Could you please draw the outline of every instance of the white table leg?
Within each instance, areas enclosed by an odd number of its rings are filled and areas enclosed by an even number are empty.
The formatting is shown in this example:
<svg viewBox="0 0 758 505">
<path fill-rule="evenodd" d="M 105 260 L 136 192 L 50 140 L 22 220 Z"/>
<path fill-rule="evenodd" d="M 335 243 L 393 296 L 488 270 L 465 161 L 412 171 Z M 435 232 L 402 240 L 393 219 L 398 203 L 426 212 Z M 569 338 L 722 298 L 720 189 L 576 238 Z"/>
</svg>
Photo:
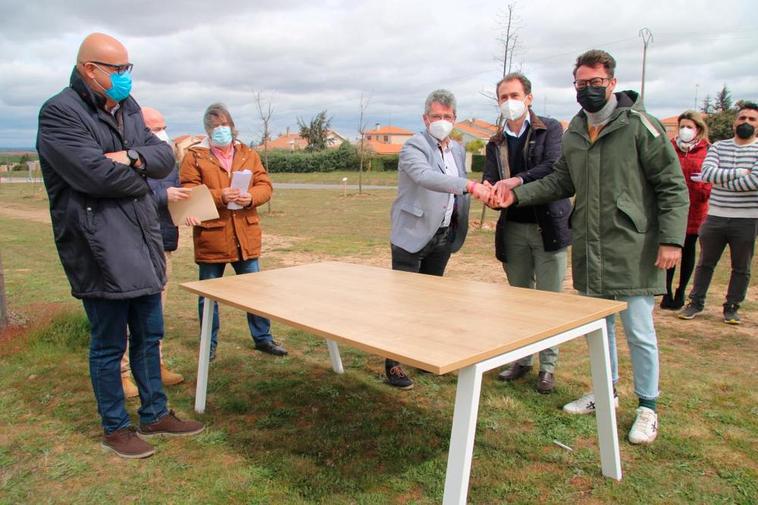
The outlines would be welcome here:
<svg viewBox="0 0 758 505">
<path fill-rule="evenodd" d="M 333 371 L 339 374 L 344 374 L 344 369 L 341 360 L 341 358 L 338 346 L 336 342 L 332 340 L 327 339 L 326 341 L 330 357 L 331 364 Z"/>
<path fill-rule="evenodd" d="M 592 377 L 596 406 L 596 417 L 602 472 L 604 476 L 619 480 L 622 476 L 615 410 L 613 406 L 613 390 L 611 374 L 607 332 L 607 328 L 604 323 L 602 328 L 588 334 L 587 338 L 589 345 Z"/>
<path fill-rule="evenodd" d="M 202 414 L 205 411 L 208 376 L 211 338 L 211 331 L 213 315 L 213 310 L 214 301 L 205 297 L 201 328 L 201 334 L 197 378 L 196 390 L 195 411 Z"/>
<path fill-rule="evenodd" d="M 467 495 L 474 444 L 482 378 L 482 373 L 475 365 L 464 368 L 459 371 L 450 444 L 447 467 L 443 501 L 443 505 L 465 505 Z"/>
</svg>

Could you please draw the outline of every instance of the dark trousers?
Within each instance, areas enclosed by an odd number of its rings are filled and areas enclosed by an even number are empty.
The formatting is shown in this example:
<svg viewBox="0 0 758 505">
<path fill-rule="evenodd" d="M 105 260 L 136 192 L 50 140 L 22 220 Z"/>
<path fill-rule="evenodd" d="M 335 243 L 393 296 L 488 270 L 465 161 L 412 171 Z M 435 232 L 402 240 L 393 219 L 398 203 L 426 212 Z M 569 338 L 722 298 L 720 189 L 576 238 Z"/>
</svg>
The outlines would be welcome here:
<svg viewBox="0 0 758 505">
<path fill-rule="evenodd" d="M 391 243 L 392 265 L 392 269 L 396 270 L 430 275 L 443 276 L 447 264 L 451 255 L 451 252 L 448 239 L 448 227 L 439 229 L 432 238 L 419 252 L 412 253 Z M 390 368 L 399 364 L 396 361 L 387 359 L 385 363 L 386 368 Z"/>
<path fill-rule="evenodd" d="M 729 245 L 732 268 L 726 298 L 727 304 L 734 304 L 738 306 L 744 300 L 749 284 L 751 272 L 751 263 L 754 252 L 754 246 L 758 229 L 758 219 L 752 218 L 728 218 L 709 215 L 700 230 L 700 243 L 701 251 L 700 258 L 695 274 L 692 291 L 689 296 L 692 303 L 701 308 L 705 305 L 706 294 L 713 276 L 714 269 L 720 259 L 725 247 Z"/>
<path fill-rule="evenodd" d="M 676 294 L 682 293 L 682 298 L 694 270 L 696 257 L 696 246 L 698 239 L 698 234 L 687 234 L 682 251 L 682 256 L 680 266 L 679 284 L 676 290 Z M 676 297 L 672 287 L 676 266 L 666 271 L 666 284 L 667 294 L 672 298 Z"/>
<path fill-rule="evenodd" d="M 161 295 L 158 293 L 125 300 L 84 299 L 83 304 L 91 326 L 91 335 L 89 361 L 91 380 L 104 430 L 107 434 L 130 425 L 130 419 L 125 407 L 124 394 L 121 381 L 121 360 L 126 348 L 128 326 L 129 352 L 132 373 L 137 384 L 141 403 L 138 413 L 142 424 L 152 423 L 167 414 L 167 399 L 162 387 L 160 366 L 159 343 L 164 333 Z"/>
</svg>

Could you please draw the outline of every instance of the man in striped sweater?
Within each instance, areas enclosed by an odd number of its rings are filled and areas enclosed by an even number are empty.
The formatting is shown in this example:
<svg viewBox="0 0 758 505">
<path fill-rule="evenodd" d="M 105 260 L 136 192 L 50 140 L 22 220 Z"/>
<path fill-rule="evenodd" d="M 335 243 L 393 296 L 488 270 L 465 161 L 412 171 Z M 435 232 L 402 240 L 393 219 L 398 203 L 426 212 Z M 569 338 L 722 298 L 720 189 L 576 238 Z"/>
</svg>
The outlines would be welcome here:
<svg viewBox="0 0 758 505">
<path fill-rule="evenodd" d="M 755 137 L 758 126 L 758 104 L 742 101 L 733 126 L 735 135 L 732 139 L 716 142 L 711 148 L 702 166 L 701 180 L 713 184 L 707 218 L 700 230 L 701 253 L 688 303 L 677 316 L 682 319 L 692 319 L 704 309 L 706 295 L 715 267 L 728 243 L 730 250 L 732 269 L 723 311 L 725 323 L 740 324 L 738 309 L 746 294 L 750 279 L 750 270 L 758 227 L 758 142 Z"/>
</svg>

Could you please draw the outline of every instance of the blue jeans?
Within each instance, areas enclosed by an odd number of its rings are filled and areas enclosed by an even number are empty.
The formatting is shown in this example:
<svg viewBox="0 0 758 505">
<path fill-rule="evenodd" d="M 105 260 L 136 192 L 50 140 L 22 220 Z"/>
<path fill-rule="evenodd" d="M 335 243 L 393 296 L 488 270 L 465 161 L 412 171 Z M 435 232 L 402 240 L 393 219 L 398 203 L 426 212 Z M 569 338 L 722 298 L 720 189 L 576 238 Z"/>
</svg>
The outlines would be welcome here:
<svg viewBox="0 0 758 505">
<path fill-rule="evenodd" d="M 247 313 L 247 320 L 251 336 L 255 344 L 260 344 L 272 341 L 273 338 L 270 332 L 270 320 L 250 313 Z M 198 263 L 199 269 L 199 279 L 202 280 L 218 278 L 222 277 L 227 263 Z M 231 263 L 236 274 L 243 274 L 259 272 L 260 271 L 258 259 L 251 259 Z M 218 333 L 220 326 L 218 310 L 218 304 L 214 301 L 213 313 L 211 344 L 211 350 L 215 350 L 218 342 Z M 205 297 L 199 297 L 198 304 L 198 308 L 199 318 L 202 325 L 202 317 Z"/>
<path fill-rule="evenodd" d="M 624 297 L 618 296 L 617 300 L 627 302 L 628 308 L 620 313 L 624 330 L 631 355 L 635 393 L 639 398 L 651 400 L 656 399 L 659 395 L 659 364 L 657 338 L 653 322 L 653 316 L 654 296 L 634 296 Z M 612 379 L 614 385 L 618 380 L 618 365 L 615 332 L 615 314 L 606 318 L 608 333 Z"/>
<path fill-rule="evenodd" d="M 157 293 L 126 300 L 84 299 L 83 304 L 91 326 L 91 336 L 89 358 L 90 376 L 103 428 L 107 434 L 130 425 L 130 419 L 125 407 L 124 395 L 121 380 L 121 359 L 126 349 L 127 337 L 127 325 L 129 330 L 129 356 L 133 375 L 137 384 L 141 403 L 138 413 L 142 424 L 152 423 L 167 414 L 167 399 L 162 387 L 160 366 L 159 343 L 164 333 L 161 294 Z"/>
</svg>

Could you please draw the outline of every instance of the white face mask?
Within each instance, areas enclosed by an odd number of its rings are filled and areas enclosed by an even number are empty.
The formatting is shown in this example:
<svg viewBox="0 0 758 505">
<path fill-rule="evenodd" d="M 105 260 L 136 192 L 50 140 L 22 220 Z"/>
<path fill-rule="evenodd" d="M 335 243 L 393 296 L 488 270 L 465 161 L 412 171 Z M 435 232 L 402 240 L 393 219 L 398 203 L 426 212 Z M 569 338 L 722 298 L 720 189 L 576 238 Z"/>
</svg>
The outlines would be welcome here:
<svg viewBox="0 0 758 505">
<path fill-rule="evenodd" d="M 504 102 L 500 104 L 500 110 L 503 116 L 507 119 L 513 121 L 522 117 L 526 110 L 526 106 L 524 102 L 519 100 L 509 99 Z"/>
<path fill-rule="evenodd" d="M 156 137 L 165 142 L 171 144 L 171 140 L 167 133 L 166 129 L 162 129 L 157 132 L 153 132 Z"/>
<path fill-rule="evenodd" d="M 696 136 L 696 132 L 694 129 L 687 127 L 681 127 L 679 130 L 679 138 L 684 142 L 689 142 L 693 140 Z"/>
<path fill-rule="evenodd" d="M 453 128 L 453 124 L 449 121 L 443 120 L 438 120 L 430 123 L 429 128 L 429 132 L 432 136 L 441 141 L 448 137 L 451 132 Z"/>
</svg>

